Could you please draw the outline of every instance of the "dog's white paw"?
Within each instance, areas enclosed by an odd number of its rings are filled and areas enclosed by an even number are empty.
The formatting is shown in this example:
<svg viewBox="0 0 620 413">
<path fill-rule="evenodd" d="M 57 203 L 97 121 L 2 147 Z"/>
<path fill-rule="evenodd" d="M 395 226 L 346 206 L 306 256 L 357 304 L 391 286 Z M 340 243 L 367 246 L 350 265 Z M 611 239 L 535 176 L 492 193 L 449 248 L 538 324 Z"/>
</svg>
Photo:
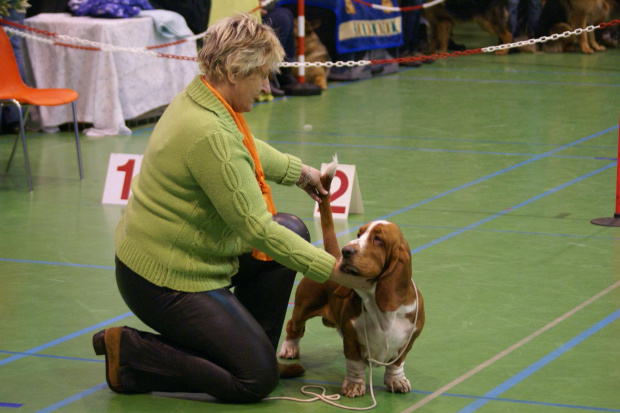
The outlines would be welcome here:
<svg viewBox="0 0 620 413">
<path fill-rule="evenodd" d="M 341 393 L 346 396 L 351 398 L 365 395 L 366 389 L 365 380 L 362 382 L 352 382 L 345 378 L 342 386 Z"/>
<path fill-rule="evenodd" d="M 411 392 L 411 385 L 408 379 L 404 376 L 396 379 L 386 379 L 385 383 L 387 390 L 393 393 L 407 393 Z"/>
<path fill-rule="evenodd" d="M 404 371 L 404 363 L 398 365 L 393 364 L 386 367 L 386 370 L 384 376 L 384 383 L 389 391 L 393 393 L 407 393 L 411 391 L 411 385 L 409 381 L 405 376 Z"/>
<path fill-rule="evenodd" d="M 283 341 L 279 354 L 278 352 L 278 357 L 285 359 L 292 359 L 299 358 L 300 348 L 299 344 L 300 340 L 298 339 L 288 339 L 288 338 Z"/>
</svg>

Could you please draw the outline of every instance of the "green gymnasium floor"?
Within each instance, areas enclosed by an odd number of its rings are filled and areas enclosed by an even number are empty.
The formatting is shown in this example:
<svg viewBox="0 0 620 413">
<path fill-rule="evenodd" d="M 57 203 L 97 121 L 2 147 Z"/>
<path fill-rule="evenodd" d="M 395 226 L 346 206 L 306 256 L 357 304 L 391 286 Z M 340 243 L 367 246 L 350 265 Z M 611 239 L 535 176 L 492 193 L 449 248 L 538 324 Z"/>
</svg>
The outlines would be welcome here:
<svg viewBox="0 0 620 413">
<path fill-rule="evenodd" d="M 337 227 L 342 244 L 353 238 L 362 222 L 387 218 L 401 227 L 412 249 L 414 278 L 425 298 L 427 319 L 423 333 L 409 354 L 405 370 L 414 390 L 409 394 L 389 394 L 382 385 L 383 369 L 373 369 L 377 412 L 620 412 L 620 228 L 592 225 L 590 219 L 614 216 L 620 98 L 620 48 L 594 54 L 514 54 L 507 56 L 482 55 L 445 59 L 429 65 L 363 81 L 335 84 L 320 96 L 288 98 L 256 105 L 247 118 L 255 135 L 317 167 L 337 152 L 341 163 L 356 165 L 365 213 L 352 215 Z M 0 413 L 59 412 L 319 412 L 339 410 L 320 402 L 266 401 L 256 405 L 221 405 L 207 396 L 183 394 L 118 395 L 106 388 L 103 359 L 94 355 L 90 337 L 101 328 L 118 325 L 143 326 L 126 308 L 115 286 L 113 266 L 113 233 L 124 207 L 100 204 L 110 153 L 142 154 L 154 125 L 135 126 L 133 135 L 81 139 L 86 180 L 79 182 L 72 133 L 28 133 L 35 192 L 29 194 L 22 155 L 19 151 L 9 174 L 0 174 Z M 299 380 L 283 380 L 272 396 L 302 397 L 302 385 L 323 385 L 329 394 L 338 392 L 345 371 L 339 335 L 315 319 L 309 324 L 301 355 L 308 373 Z M 313 218 L 313 202 L 297 188 L 273 188 L 277 208 L 304 218 L 316 243 L 320 243 L 320 231 Z M 470 47 L 493 45 L 496 41 L 471 24 L 455 31 L 456 38 Z M 5 169 L 14 138 L 0 136 L 0 169 Z M 346 406 L 364 407 L 372 405 L 370 396 L 338 401 Z"/>
</svg>

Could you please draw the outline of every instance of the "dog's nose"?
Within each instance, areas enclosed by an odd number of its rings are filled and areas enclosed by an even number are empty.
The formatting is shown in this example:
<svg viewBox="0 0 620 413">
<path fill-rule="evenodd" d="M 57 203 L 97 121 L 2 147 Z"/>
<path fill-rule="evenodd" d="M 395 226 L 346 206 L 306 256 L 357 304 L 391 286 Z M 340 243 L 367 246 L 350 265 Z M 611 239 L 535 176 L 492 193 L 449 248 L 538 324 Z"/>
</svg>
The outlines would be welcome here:
<svg viewBox="0 0 620 413">
<path fill-rule="evenodd" d="M 348 246 L 343 247 L 342 252 L 343 257 L 345 258 L 349 258 L 353 256 L 356 252 L 355 248 L 352 246 L 346 245 Z"/>
</svg>

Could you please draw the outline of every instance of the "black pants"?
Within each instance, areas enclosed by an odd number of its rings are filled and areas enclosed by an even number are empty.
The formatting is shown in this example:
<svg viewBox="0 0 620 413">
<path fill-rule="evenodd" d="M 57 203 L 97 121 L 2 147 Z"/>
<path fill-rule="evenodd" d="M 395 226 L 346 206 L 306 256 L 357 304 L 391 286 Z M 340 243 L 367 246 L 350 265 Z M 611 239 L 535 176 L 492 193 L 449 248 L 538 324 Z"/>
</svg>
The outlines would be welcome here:
<svg viewBox="0 0 620 413">
<path fill-rule="evenodd" d="M 135 273 L 117 259 L 116 264 L 116 277 L 120 293 L 128 306 L 137 317 L 160 334 L 155 334 L 125 327 L 121 335 L 120 358 L 120 374 L 123 387 L 127 392 L 142 393 L 154 391 L 173 392 L 195 392 L 206 393 L 222 401 L 238 403 L 258 402 L 273 391 L 279 378 L 275 349 L 279 340 L 296 272 L 273 261 L 265 262 L 256 260 L 248 254 L 240 257 L 240 270 L 233 278 L 234 294 L 227 288 L 204 292 L 186 293 L 156 286 Z M 275 220 L 309 240 L 308 230 L 300 219 L 288 214 L 277 214 Z"/>
</svg>

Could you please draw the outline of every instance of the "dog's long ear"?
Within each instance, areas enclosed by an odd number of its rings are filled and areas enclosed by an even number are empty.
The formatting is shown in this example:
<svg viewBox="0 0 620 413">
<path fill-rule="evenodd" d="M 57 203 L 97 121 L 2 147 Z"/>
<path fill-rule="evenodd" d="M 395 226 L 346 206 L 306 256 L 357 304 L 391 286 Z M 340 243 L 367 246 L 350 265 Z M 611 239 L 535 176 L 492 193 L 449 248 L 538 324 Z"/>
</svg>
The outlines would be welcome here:
<svg viewBox="0 0 620 413">
<path fill-rule="evenodd" d="M 411 253 L 407 242 L 403 238 L 399 241 L 397 241 L 388 249 L 388 261 L 387 269 L 378 277 L 375 294 L 375 298 L 378 306 L 382 312 L 395 311 L 405 302 L 412 300 L 411 291 Z"/>
</svg>

